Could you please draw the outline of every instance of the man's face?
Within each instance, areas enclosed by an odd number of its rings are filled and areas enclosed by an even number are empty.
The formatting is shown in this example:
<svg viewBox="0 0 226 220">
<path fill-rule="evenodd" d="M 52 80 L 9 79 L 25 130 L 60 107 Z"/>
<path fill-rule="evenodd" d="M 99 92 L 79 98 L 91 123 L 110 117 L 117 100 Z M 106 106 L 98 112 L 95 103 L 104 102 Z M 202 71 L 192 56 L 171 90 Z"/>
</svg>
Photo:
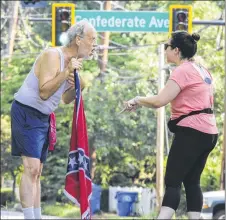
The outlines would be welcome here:
<svg viewBox="0 0 226 220">
<path fill-rule="evenodd" d="M 96 41 L 97 35 L 95 30 L 90 28 L 90 29 L 86 31 L 83 37 L 80 37 L 80 44 L 78 48 L 78 57 L 86 59 L 88 59 L 93 56 L 93 54 L 95 51 Z"/>
</svg>

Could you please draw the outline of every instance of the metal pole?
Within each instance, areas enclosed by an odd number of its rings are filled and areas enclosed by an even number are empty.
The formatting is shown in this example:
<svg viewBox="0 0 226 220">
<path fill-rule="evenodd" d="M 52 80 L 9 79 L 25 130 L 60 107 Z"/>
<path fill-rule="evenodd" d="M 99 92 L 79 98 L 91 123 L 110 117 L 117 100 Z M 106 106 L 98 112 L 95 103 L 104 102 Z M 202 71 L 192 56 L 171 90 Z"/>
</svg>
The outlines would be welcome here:
<svg viewBox="0 0 226 220">
<path fill-rule="evenodd" d="M 159 209 L 161 205 L 163 197 L 164 179 L 164 175 L 163 171 L 164 171 L 163 167 L 164 161 L 164 126 L 165 120 L 164 122 L 165 112 L 165 107 L 162 107 L 157 110 L 157 146 L 156 165 L 156 180 L 157 200 L 157 208 Z M 158 91 L 160 91 L 164 86 L 164 44 L 160 44 L 158 50 L 159 48 L 159 82 Z"/>
<path fill-rule="evenodd" d="M 37 18 L 29 17 L 28 20 L 31 21 L 45 22 L 46 21 L 52 21 L 52 18 Z M 22 19 L 23 19 L 23 18 L 22 17 Z M 24 17 L 24 19 L 25 19 L 25 18 Z"/>
<path fill-rule="evenodd" d="M 205 20 L 207 21 L 203 20 L 204 21 L 198 20 L 193 20 L 192 23 L 194 25 L 219 25 L 224 26 L 225 24 L 225 20 L 215 20 L 211 21 Z"/>
</svg>

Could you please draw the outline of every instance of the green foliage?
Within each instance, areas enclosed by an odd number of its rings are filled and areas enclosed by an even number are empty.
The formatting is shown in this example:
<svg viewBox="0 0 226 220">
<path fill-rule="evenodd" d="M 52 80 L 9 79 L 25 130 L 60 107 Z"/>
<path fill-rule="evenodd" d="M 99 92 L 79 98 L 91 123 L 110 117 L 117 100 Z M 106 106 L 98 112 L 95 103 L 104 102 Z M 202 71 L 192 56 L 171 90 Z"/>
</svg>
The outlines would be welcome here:
<svg viewBox="0 0 226 220">
<path fill-rule="evenodd" d="M 14 57 L 10 63 L 8 63 L 8 59 L 5 59 L 1 60 L 2 81 L 1 87 L 1 91 L 3 95 L 1 99 L 1 110 L 2 114 L 4 114 L 9 115 L 12 102 L 14 99 L 14 95 L 18 90 L 18 89 L 22 84 L 26 76 L 29 72 L 32 65 L 34 61 L 34 59 L 28 57 L 20 59 Z"/>
<path fill-rule="evenodd" d="M 3 175 L 6 173 L 8 173 L 12 175 L 13 176 L 17 176 L 17 174 L 21 171 L 20 162 L 11 156 L 11 138 L 10 121 L 10 117 L 7 115 L 1 115 L 1 171 Z"/>
<path fill-rule="evenodd" d="M 206 166 L 202 175 L 201 182 L 202 187 L 203 191 L 209 191 L 220 190 L 219 184 L 220 182 L 221 167 L 221 163 L 219 163 L 220 154 L 219 151 L 219 147 L 216 147 L 210 155 L 207 161 L 207 162 Z"/>
</svg>

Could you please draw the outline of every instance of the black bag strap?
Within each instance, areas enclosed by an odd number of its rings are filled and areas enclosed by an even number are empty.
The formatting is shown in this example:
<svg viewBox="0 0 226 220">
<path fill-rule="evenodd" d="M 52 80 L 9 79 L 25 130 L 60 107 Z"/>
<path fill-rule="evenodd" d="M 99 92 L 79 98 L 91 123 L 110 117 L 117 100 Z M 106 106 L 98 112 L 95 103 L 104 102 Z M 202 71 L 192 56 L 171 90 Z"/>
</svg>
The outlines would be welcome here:
<svg viewBox="0 0 226 220">
<path fill-rule="evenodd" d="M 185 118 L 189 116 L 198 114 L 202 113 L 213 114 L 213 110 L 210 108 L 206 108 L 202 110 L 193 111 L 186 115 L 183 115 L 178 118 L 174 120 L 171 120 L 175 122 L 175 124 L 180 123 L 178 122 Z"/>
</svg>

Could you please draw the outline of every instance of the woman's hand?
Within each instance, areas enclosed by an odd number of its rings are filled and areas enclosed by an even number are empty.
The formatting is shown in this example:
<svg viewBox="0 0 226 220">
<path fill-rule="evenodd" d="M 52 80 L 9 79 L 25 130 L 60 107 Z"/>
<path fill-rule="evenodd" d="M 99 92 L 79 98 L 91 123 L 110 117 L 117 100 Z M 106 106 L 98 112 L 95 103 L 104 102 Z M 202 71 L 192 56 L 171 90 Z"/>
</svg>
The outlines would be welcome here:
<svg viewBox="0 0 226 220">
<path fill-rule="evenodd" d="M 137 101 L 137 98 L 139 97 L 136 97 L 128 101 L 124 102 L 125 110 L 125 111 L 132 112 L 130 111 L 135 111 L 136 109 L 140 107 Z"/>
</svg>

